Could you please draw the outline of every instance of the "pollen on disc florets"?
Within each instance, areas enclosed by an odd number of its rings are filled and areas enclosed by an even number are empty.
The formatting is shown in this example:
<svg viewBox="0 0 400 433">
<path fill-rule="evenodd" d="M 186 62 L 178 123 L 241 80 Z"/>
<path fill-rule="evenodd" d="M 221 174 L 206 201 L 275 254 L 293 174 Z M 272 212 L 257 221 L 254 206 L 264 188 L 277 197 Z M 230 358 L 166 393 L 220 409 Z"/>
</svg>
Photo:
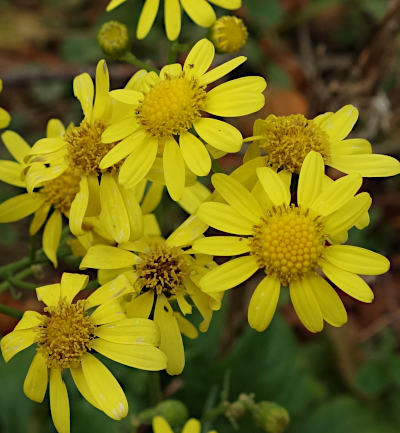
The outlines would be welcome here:
<svg viewBox="0 0 400 433">
<path fill-rule="evenodd" d="M 261 218 L 261 222 L 253 227 L 254 235 L 251 241 L 251 253 L 257 260 L 260 268 L 264 268 L 266 273 L 280 280 L 283 285 L 287 285 L 291 282 L 299 279 L 309 271 L 317 268 L 325 247 L 326 235 L 324 235 L 324 228 L 319 217 L 312 217 L 308 210 L 303 211 L 300 207 L 293 206 L 281 206 L 274 208 Z"/>
<path fill-rule="evenodd" d="M 68 171 L 66 171 L 56 178 L 52 180 L 45 182 L 43 187 L 40 192 L 45 195 L 47 202 L 55 208 L 65 213 L 68 212 L 75 197 L 79 190 L 80 177 Z"/>
<path fill-rule="evenodd" d="M 223 16 L 215 21 L 211 29 L 211 39 L 218 51 L 222 53 L 233 53 L 239 51 L 246 43 L 248 36 L 248 32 L 246 26 L 240 18 L 233 16 Z"/>
<path fill-rule="evenodd" d="M 45 307 L 44 311 L 49 315 L 43 316 L 43 320 L 39 328 L 39 334 L 38 349 L 47 361 L 47 367 L 61 369 L 78 367 L 81 358 L 91 347 L 94 336 L 95 327 L 90 318 L 86 313 L 84 307 L 84 301 L 78 301 L 74 304 L 70 304 L 64 300 L 60 300 L 56 306 Z"/>
<path fill-rule="evenodd" d="M 170 247 L 162 243 L 152 243 L 148 252 L 140 254 L 141 262 L 136 265 L 136 270 L 142 289 L 153 290 L 159 295 L 162 293 L 168 297 L 175 295 L 182 286 L 184 277 L 186 272 L 184 260 L 179 249 L 174 247 Z"/>
<path fill-rule="evenodd" d="M 188 77 L 183 73 L 178 77 L 167 76 L 156 84 L 145 94 L 143 99 L 137 108 L 136 117 L 148 133 L 157 138 L 161 138 L 181 134 L 191 128 L 194 121 L 201 117 L 200 111 L 204 108 L 206 96 L 205 86 L 201 86 L 195 77 Z"/>
<path fill-rule="evenodd" d="M 100 120 L 95 121 L 91 124 L 85 120 L 78 126 L 71 126 L 66 130 L 64 139 L 67 143 L 67 156 L 70 166 L 84 175 L 94 174 L 100 172 L 99 165 L 104 156 L 114 147 L 116 143 L 102 143 L 101 136 L 107 126 Z"/>
<path fill-rule="evenodd" d="M 261 130 L 257 131 L 255 135 L 262 135 L 265 137 L 257 141 L 258 145 L 265 151 L 267 165 L 277 169 L 283 169 L 288 170 L 293 173 L 299 173 L 303 162 L 305 158 L 310 151 L 320 152 L 326 163 L 329 159 L 330 147 L 328 134 L 319 127 L 317 123 L 300 114 L 286 116 L 277 116 L 271 115 L 264 121 L 259 123 Z"/>
</svg>

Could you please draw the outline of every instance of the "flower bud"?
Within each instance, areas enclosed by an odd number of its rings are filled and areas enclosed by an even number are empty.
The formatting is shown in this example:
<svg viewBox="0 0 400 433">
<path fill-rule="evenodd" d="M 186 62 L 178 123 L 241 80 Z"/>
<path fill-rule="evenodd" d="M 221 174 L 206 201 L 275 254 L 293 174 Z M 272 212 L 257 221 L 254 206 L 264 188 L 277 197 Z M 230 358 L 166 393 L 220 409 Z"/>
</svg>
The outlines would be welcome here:
<svg viewBox="0 0 400 433">
<path fill-rule="evenodd" d="M 215 22 L 211 28 L 210 33 L 210 38 L 219 53 L 233 53 L 239 51 L 246 43 L 248 35 L 246 26 L 240 18 L 233 16 L 224 16 L 215 21 Z"/>
<path fill-rule="evenodd" d="M 180 401 L 171 399 L 160 402 L 157 406 L 146 410 L 140 413 L 137 417 L 140 421 L 147 424 L 151 423 L 153 418 L 157 416 L 163 417 L 170 425 L 172 427 L 180 426 L 184 424 L 188 417 L 188 411 L 185 405 Z"/>
<path fill-rule="evenodd" d="M 118 59 L 128 53 L 130 48 L 130 40 L 128 31 L 127 27 L 123 24 L 117 21 L 108 21 L 102 25 L 98 33 L 97 38 L 99 45 L 105 54 L 109 57 L 113 59 Z"/>
<path fill-rule="evenodd" d="M 279 405 L 275 403 L 266 401 L 262 401 L 251 408 L 252 414 L 256 422 L 265 432 L 270 433 L 283 433 L 289 425 L 290 419 L 289 414 L 286 409 Z"/>
</svg>

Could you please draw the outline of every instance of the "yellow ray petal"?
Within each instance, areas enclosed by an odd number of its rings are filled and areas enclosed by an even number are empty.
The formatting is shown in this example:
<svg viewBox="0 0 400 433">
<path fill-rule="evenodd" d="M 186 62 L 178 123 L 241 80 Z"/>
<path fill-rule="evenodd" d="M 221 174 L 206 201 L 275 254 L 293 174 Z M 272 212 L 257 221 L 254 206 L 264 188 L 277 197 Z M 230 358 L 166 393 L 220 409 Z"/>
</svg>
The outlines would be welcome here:
<svg viewBox="0 0 400 433">
<path fill-rule="evenodd" d="M 122 103 L 135 106 L 138 105 L 139 101 L 143 98 L 143 94 L 141 92 L 129 89 L 115 89 L 117 90 L 113 90 L 109 93 L 111 97 Z M 106 138 L 107 136 L 109 134 L 106 134 Z"/>
<path fill-rule="evenodd" d="M 91 118 L 93 102 L 94 94 L 94 89 L 93 82 L 91 78 L 88 73 L 83 73 L 74 78 L 73 83 L 73 89 L 75 97 L 78 99 L 81 105 L 85 118 L 89 119 Z"/>
<path fill-rule="evenodd" d="M 63 124 L 59 119 L 55 118 L 51 119 L 47 122 L 46 132 L 46 136 L 50 138 L 57 137 L 63 137 L 65 133 L 65 128 Z"/>
<path fill-rule="evenodd" d="M 75 368 L 70 368 L 71 375 L 78 390 L 85 399 L 91 404 L 98 409 L 102 411 L 102 409 L 96 400 L 94 396 L 90 390 L 86 380 L 84 376 L 83 371 L 81 366 Z"/>
<path fill-rule="evenodd" d="M 144 227 L 142 210 L 136 198 L 136 194 L 134 189 L 126 189 L 120 186 L 120 192 L 123 200 L 124 206 L 126 209 L 129 223 L 130 227 L 130 233 L 129 240 L 135 240 L 141 238 L 143 235 Z"/>
<path fill-rule="evenodd" d="M 271 201 L 274 206 L 289 205 L 290 201 L 290 192 L 278 174 L 268 167 L 261 167 L 256 169 L 257 175 L 259 180 L 267 195 Z"/>
<path fill-rule="evenodd" d="M 364 177 L 384 177 L 396 175 L 400 173 L 400 162 L 395 158 L 385 155 L 378 154 L 346 155 L 337 155 L 333 154 L 329 161 L 329 165 L 345 173 L 357 173 Z"/>
<path fill-rule="evenodd" d="M 47 218 L 51 205 L 49 204 L 44 203 L 40 208 L 36 210 L 33 217 L 30 225 L 29 232 L 31 236 L 37 233 L 43 225 Z"/>
<path fill-rule="evenodd" d="M 60 211 L 54 209 L 54 211 L 48 220 L 45 226 L 43 233 L 43 237 L 42 242 L 43 246 L 43 250 L 56 269 L 58 264 L 57 259 L 57 253 L 60 241 L 62 229 L 62 217 Z"/>
<path fill-rule="evenodd" d="M 93 108 L 92 119 L 100 119 L 106 111 L 110 96 L 109 95 L 109 75 L 107 65 L 104 58 L 97 63 L 95 84 L 96 88 L 95 93 L 95 98 Z"/>
<path fill-rule="evenodd" d="M 148 318 L 152 310 L 154 299 L 154 291 L 149 291 L 144 293 L 137 297 L 132 299 L 127 306 L 127 316 L 130 318 Z"/>
<path fill-rule="evenodd" d="M 38 352 L 36 352 L 28 371 L 24 382 L 23 389 L 25 395 L 30 399 L 40 404 L 43 400 L 47 389 L 48 379 L 48 369 L 46 361 L 44 357 Z"/>
<path fill-rule="evenodd" d="M 191 339 L 194 339 L 198 337 L 198 332 L 195 326 L 185 318 L 178 312 L 174 312 L 174 315 L 176 319 L 181 333 L 187 337 Z"/>
<path fill-rule="evenodd" d="M 204 145 L 201 140 L 200 140 L 192 134 L 188 132 L 180 136 L 180 148 L 184 159 L 186 164 L 191 171 L 195 174 L 199 176 L 206 176 L 209 172 L 211 168 L 211 159 L 209 153 Z"/>
<path fill-rule="evenodd" d="M 80 191 L 75 197 L 72 203 L 70 208 L 69 219 L 69 224 L 71 232 L 76 236 L 84 235 L 84 231 L 82 229 L 83 220 L 88 206 L 89 198 L 89 193 L 88 180 L 86 176 L 82 176 L 80 183 Z"/>
<path fill-rule="evenodd" d="M 195 215 L 188 217 L 167 239 L 166 244 L 170 246 L 181 247 L 186 246 L 190 244 L 196 239 L 198 238 L 207 230 L 208 226 L 199 218 Z"/>
<path fill-rule="evenodd" d="M 118 6 L 126 1 L 127 0 L 111 0 L 108 4 L 106 8 L 106 10 L 107 12 L 112 10 Z"/>
<path fill-rule="evenodd" d="M 321 122 L 320 127 L 328 133 L 332 140 L 341 140 L 345 138 L 351 131 L 358 118 L 358 112 L 357 108 L 351 105 L 346 105 L 336 112 L 329 116 L 327 116 L 325 120 Z"/>
<path fill-rule="evenodd" d="M 58 303 L 60 299 L 61 287 L 60 283 L 55 283 L 57 284 L 52 284 L 36 288 L 36 292 L 38 300 L 43 302 L 44 303 L 48 306 L 56 306 Z"/>
<path fill-rule="evenodd" d="M 68 303 L 71 303 L 74 298 L 88 283 L 89 279 L 88 275 L 83 274 L 71 273 L 63 272 L 61 279 L 61 292 L 60 297 L 65 298 Z"/>
<path fill-rule="evenodd" d="M 165 0 L 164 5 L 164 14 L 166 33 L 169 40 L 173 41 L 177 39 L 180 33 L 181 27 L 181 8 L 178 0 Z"/>
<path fill-rule="evenodd" d="M 200 433 L 201 429 L 201 425 L 199 421 L 193 418 L 187 421 L 182 431 L 182 433 Z"/>
<path fill-rule="evenodd" d="M 250 251 L 249 239 L 243 237 L 229 236 L 213 236 L 211 237 L 206 237 L 196 240 L 193 245 L 193 249 L 198 252 L 215 256 L 231 256 L 243 254 Z"/>
<path fill-rule="evenodd" d="M 31 151 L 31 147 L 20 135 L 13 131 L 8 130 L 2 133 L 1 137 L 6 147 L 15 160 L 22 164 L 24 163 L 24 159 L 26 155 Z"/>
<path fill-rule="evenodd" d="M 102 135 L 102 142 L 106 143 L 110 143 L 121 140 L 129 136 L 139 129 L 140 125 L 131 117 L 130 117 L 114 123 L 105 129 Z M 104 165 L 100 165 L 100 168 L 106 168 L 105 163 L 102 164 Z M 120 142 L 116 146 L 111 149 L 112 151 L 116 147 L 120 145 Z"/>
<path fill-rule="evenodd" d="M 92 268 L 97 269 L 117 269 L 131 266 L 136 263 L 137 259 L 136 255 L 128 251 L 126 251 L 116 247 L 101 245 L 96 245 L 89 248 L 86 255 L 83 259 L 80 265 L 80 269 Z"/>
<path fill-rule="evenodd" d="M 175 139 L 171 137 L 170 139 L 166 141 L 163 154 L 163 165 L 165 181 L 169 194 L 174 201 L 180 200 L 183 194 L 185 183 L 185 165 L 181 151 Z"/>
<path fill-rule="evenodd" d="M 4 160 L 0 160 L 0 181 L 19 187 L 25 187 L 25 181 L 21 177 L 23 171 L 23 167 L 18 163 L 12 161 Z"/>
<path fill-rule="evenodd" d="M 213 44 L 207 39 L 202 39 L 193 46 L 186 59 L 184 65 L 183 70 L 188 74 L 194 75 L 198 78 L 206 72 L 210 66 L 213 60 L 215 53 L 215 49 Z M 184 0 L 183 5 L 184 9 L 186 4 L 191 0 Z"/>
<path fill-rule="evenodd" d="M 30 346 L 37 341 L 39 336 L 38 332 L 36 328 L 32 328 L 30 329 L 26 329 L 13 331 L 2 338 L 0 344 L 1 349 L 4 360 L 7 362 L 18 353 L 26 348 Z"/>
<path fill-rule="evenodd" d="M 201 76 L 200 80 L 200 84 L 206 85 L 215 81 L 230 73 L 234 69 L 243 63 L 248 59 L 243 56 L 239 56 L 226 62 L 212 69 Z"/>
<path fill-rule="evenodd" d="M 137 39 L 141 40 L 145 38 L 149 32 L 153 24 L 158 11 L 159 5 L 159 0 L 146 0 L 146 1 L 142 9 L 137 27 Z"/>
<path fill-rule="evenodd" d="M 36 327 L 40 325 L 43 319 L 43 316 L 39 313 L 35 311 L 29 311 L 29 310 L 24 312 L 23 316 L 19 321 L 16 326 L 15 325 L 14 331 L 19 330 L 28 329 Z"/>
<path fill-rule="evenodd" d="M 173 431 L 166 420 L 159 416 L 157 416 L 153 418 L 152 425 L 154 432 L 155 433 L 173 433 Z"/>
<path fill-rule="evenodd" d="M 154 182 L 153 181 L 147 191 L 141 206 L 143 214 L 147 214 L 153 212 L 158 206 L 161 200 L 163 191 L 164 189 L 164 185 Z"/>
<path fill-rule="evenodd" d="M 181 0 L 181 3 L 186 12 L 193 21 L 198 25 L 202 27 L 209 27 L 213 24 L 216 19 L 215 13 L 213 9 L 206 0 L 196 0 L 195 2 L 190 0 Z"/>
<path fill-rule="evenodd" d="M 96 325 L 101 325 L 114 322 L 119 321 L 125 318 L 125 315 L 120 303 L 116 299 L 105 304 L 100 305 L 90 316 L 91 321 Z"/>
<path fill-rule="evenodd" d="M 372 154 L 372 147 L 370 142 L 365 139 L 357 138 L 353 138 L 355 139 L 351 139 L 336 141 L 331 144 L 331 152 L 332 156 L 341 155 L 353 155 Z"/>
<path fill-rule="evenodd" d="M 310 207 L 313 202 L 321 192 L 324 173 L 324 162 L 320 153 L 312 151 L 306 157 L 303 162 L 300 172 L 297 194 L 297 199 L 298 205 L 305 208 Z"/>
<path fill-rule="evenodd" d="M 194 214 L 198 210 L 199 206 L 211 196 L 211 191 L 205 186 L 201 182 L 196 182 L 194 186 L 185 187 L 184 193 L 181 200 L 177 203 L 189 214 Z"/>
<path fill-rule="evenodd" d="M 44 202 L 44 196 L 39 193 L 26 193 L 11 198 L 0 204 L 0 223 L 14 222 L 23 218 L 35 212 Z"/>
<path fill-rule="evenodd" d="M 50 407 L 53 423 L 58 433 L 70 433 L 70 413 L 68 393 L 64 382 L 63 382 L 60 369 L 50 369 L 50 384 L 49 388 L 50 400 Z"/>
</svg>

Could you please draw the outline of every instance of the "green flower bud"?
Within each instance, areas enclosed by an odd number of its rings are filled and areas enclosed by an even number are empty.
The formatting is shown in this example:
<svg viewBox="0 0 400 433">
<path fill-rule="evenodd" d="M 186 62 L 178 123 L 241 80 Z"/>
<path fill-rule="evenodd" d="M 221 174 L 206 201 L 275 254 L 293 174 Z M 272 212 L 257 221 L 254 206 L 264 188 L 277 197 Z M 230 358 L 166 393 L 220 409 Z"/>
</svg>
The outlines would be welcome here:
<svg viewBox="0 0 400 433">
<path fill-rule="evenodd" d="M 223 16 L 215 21 L 215 22 L 211 28 L 209 35 L 218 52 L 223 53 L 234 53 L 240 50 L 246 43 L 248 36 L 247 28 L 240 18 L 233 16 Z"/>
<path fill-rule="evenodd" d="M 181 401 L 172 399 L 160 402 L 157 406 L 146 410 L 140 413 L 137 417 L 140 421 L 147 424 L 151 424 L 152 420 L 155 416 L 160 416 L 164 418 L 169 423 L 171 427 L 182 426 L 187 419 L 189 415 L 186 407 Z"/>
<path fill-rule="evenodd" d="M 289 414 L 286 409 L 279 405 L 275 403 L 266 401 L 262 401 L 254 406 L 251 410 L 253 417 L 258 425 L 267 433 L 283 433 L 289 425 L 290 419 Z"/>
<path fill-rule="evenodd" d="M 113 59 L 118 59 L 128 53 L 130 48 L 130 40 L 128 31 L 127 27 L 123 24 L 117 21 L 108 21 L 102 25 L 98 33 L 97 38 L 99 45 L 105 54 L 109 57 Z"/>
</svg>

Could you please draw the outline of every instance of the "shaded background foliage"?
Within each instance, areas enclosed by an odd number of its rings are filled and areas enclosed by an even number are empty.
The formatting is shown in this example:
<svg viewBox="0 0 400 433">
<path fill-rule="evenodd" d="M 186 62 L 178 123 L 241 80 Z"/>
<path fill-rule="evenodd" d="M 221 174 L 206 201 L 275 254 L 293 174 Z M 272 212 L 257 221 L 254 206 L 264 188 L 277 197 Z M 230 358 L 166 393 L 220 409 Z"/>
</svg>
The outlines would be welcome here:
<svg viewBox="0 0 400 433">
<path fill-rule="evenodd" d="M 247 304 L 257 276 L 225 298 L 223 310 L 215 315 L 209 331 L 194 341 L 185 339 L 187 366 L 180 377 L 161 375 L 164 397 L 183 399 L 192 416 L 200 417 L 207 406 L 217 405 L 222 390 L 234 401 L 241 392 L 255 393 L 257 400 L 273 400 L 287 408 L 292 418 L 288 433 L 347 433 L 357 431 L 365 433 L 396 433 L 400 425 L 400 355 L 399 234 L 400 222 L 399 177 L 385 180 L 371 179 L 364 181 L 363 188 L 374 195 L 370 226 L 361 232 L 353 229 L 350 236 L 355 243 L 387 255 L 392 263 L 391 272 L 377 279 L 368 278 L 377 298 L 371 305 L 364 305 L 343 295 L 350 322 L 338 330 L 328 326 L 320 335 L 312 335 L 301 327 L 285 294 L 280 299 L 281 308 L 267 331 L 260 333 L 250 330 L 246 323 Z M 399 157 L 400 115 L 400 53 L 399 44 L 400 0 L 243 0 L 244 5 L 236 14 L 245 20 L 251 36 L 243 52 L 249 59 L 239 74 L 261 74 L 267 77 L 266 106 L 259 113 L 235 121 L 245 135 L 251 135 L 253 119 L 272 113 L 281 115 L 300 113 L 310 116 L 351 103 L 361 109 L 356 134 L 372 141 L 375 151 Z M 109 14 L 104 12 L 106 1 L 74 0 L 0 0 L 0 76 L 5 81 L 0 103 L 13 114 L 10 129 L 16 130 L 31 143 L 43 136 L 48 118 L 59 117 L 66 124 L 80 119 L 79 105 L 72 96 L 72 78 L 87 70 L 93 75 L 95 64 L 102 54 L 96 43 L 96 34 L 102 23 L 110 19 L 117 19 L 125 23 L 134 35 L 139 12 L 138 0 L 130 0 Z M 5 433 L 42 433 L 55 431 L 48 414 L 48 404 L 38 405 L 23 397 L 22 384 L 33 352 L 23 351 L 7 366 L 0 360 L 0 432 Z M 126 390 L 130 404 L 130 415 L 122 422 L 114 422 L 85 402 L 74 387 L 69 387 L 73 433 L 96 432 L 123 433 L 132 431 L 131 416 L 152 404 L 148 387 L 152 374 L 123 367 L 106 360 Z M 28 221 L 0 226 L 1 264 L 23 257 L 28 246 Z M 133 37 L 133 52 L 140 58 L 161 66 L 165 61 L 167 46 L 160 15 L 148 38 L 140 42 Z M 182 211 L 165 197 L 157 212 L 166 235 L 186 217 Z M 0 302 L 22 309 L 40 309 L 31 292 L 17 288 L 11 293 L 0 293 Z M 132 66 L 109 61 L 112 88 L 122 85 L 135 70 Z M 62 263 L 59 269 L 39 268 L 34 281 L 46 284 L 58 280 L 62 271 L 72 269 L 71 264 Z M 189 42 L 204 36 L 207 32 L 185 19 L 180 41 Z M 219 162 L 228 172 L 241 163 L 241 155 L 229 155 Z M 16 322 L 0 313 L 0 334 L 6 334 Z M 248 415 L 239 423 L 241 432 L 259 432 Z M 221 433 L 234 430 L 228 421 L 220 416 L 213 426 Z M 0 202 L 12 196 L 17 189 L 1 183 Z M 0 158 L 10 158 L 2 145 Z M 333 178 L 339 174 L 331 170 Z"/>
</svg>

